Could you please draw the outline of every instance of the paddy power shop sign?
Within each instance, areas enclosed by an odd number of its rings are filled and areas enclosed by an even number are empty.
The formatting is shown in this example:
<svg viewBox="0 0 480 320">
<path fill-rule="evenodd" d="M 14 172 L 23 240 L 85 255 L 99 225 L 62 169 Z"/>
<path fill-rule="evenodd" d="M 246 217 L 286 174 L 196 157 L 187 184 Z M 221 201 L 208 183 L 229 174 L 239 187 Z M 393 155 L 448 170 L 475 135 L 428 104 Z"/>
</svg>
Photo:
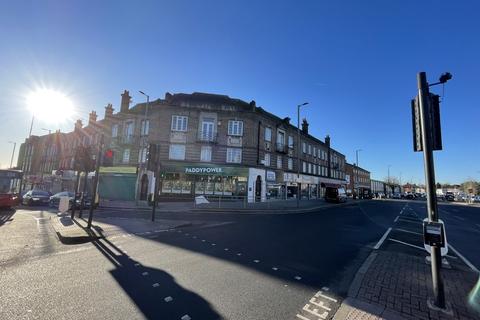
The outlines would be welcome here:
<svg viewBox="0 0 480 320">
<path fill-rule="evenodd" d="M 219 176 L 248 176 L 248 168 L 240 167 L 234 167 L 222 166 L 199 164 L 163 164 L 160 171 L 164 174 L 171 173 L 182 173 L 188 175 L 196 175 Z"/>
</svg>

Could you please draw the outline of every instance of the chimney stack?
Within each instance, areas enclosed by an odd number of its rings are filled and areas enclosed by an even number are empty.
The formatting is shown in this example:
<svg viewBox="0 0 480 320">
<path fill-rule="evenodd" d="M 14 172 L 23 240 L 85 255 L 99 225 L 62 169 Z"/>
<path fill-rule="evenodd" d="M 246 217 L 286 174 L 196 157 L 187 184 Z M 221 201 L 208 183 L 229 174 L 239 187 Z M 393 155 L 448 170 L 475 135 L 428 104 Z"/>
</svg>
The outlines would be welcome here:
<svg viewBox="0 0 480 320">
<path fill-rule="evenodd" d="M 80 130 L 83 126 L 82 121 L 79 119 L 78 119 L 75 124 L 75 125 L 74 129 L 76 130 Z"/>
<path fill-rule="evenodd" d="M 97 118 L 97 116 L 96 111 L 92 111 L 89 115 L 89 125 L 91 125 L 96 122 Z"/>
<path fill-rule="evenodd" d="M 303 133 L 308 134 L 308 129 L 309 125 L 305 117 L 302 122 L 302 129 L 301 129 Z"/>
<path fill-rule="evenodd" d="M 114 115 L 113 114 L 114 109 L 111 103 L 109 103 L 105 108 L 105 114 L 104 118 L 106 119 Z"/>
<path fill-rule="evenodd" d="M 325 142 L 326 146 L 330 148 L 330 137 L 328 134 L 325 138 Z"/>
<path fill-rule="evenodd" d="M 121 105 L 120 112 L 122 112 L 123 113 L 128 111 L 129 110 L 129 106 L 131 101 L 131 96 L 129 96 L 129 91 L 125 90 L 124 91 L 122 95 L 121 93 Z"/>
</svg>

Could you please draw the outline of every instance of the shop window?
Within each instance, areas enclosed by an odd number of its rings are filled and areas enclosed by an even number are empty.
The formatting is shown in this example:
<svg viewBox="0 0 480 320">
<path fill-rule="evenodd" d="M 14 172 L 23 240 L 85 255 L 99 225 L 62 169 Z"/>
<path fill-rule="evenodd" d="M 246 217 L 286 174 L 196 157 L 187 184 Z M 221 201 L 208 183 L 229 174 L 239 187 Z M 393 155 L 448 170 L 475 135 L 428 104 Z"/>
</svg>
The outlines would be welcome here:
<svg viewBox="0 0 480 320">
<path fill-rule="evenodd" d="M 293 160 L 292 158 L 288 158 L 288 170 L 293 170 Z"/>
<path fill-rule="evenodd" d="M 184 132 L 187 131 L 187 126 L 188 120 L 187 116 L 172 115 L 171 131 L 180 131 Z"/>
<path fill-rule="evenodd" d="M 185 160 L 185 145 L 171 144 L 169 150 L 169 159 L 174 160 Z"/>
<path fill-rule="evenodd" d="M 212 147 L 210 146 L 202 146 L 201 149 L 200 160 L 204 162 L 210 162 L 212 158 Z"/>
<path fill-rule="evenodd" d="M 125 164 L 129 163 L 130 157 L 130 149 L 124 149 L 122 162 Z"/>
<path fill-rule="evenodd" d="M 282 163 L 282 156 L 278 155 L 277 158 L 277 169 L 282 169 L 283 164 Z"/>
<path fill-rule="evenodd" d="M 228 135 L 233 136 L 243 136 L 243 121 L 237 120 L 229 120 L 228 123 Z"/>
<path fill-rule="evenodd" d="M 266 166 L 270 166 L 271 164 L 271 155 L 269 153 L 265 153 L 264 160 L 264 165 Z"/>
<path fill-rule="evenodd" d="M 265 138 L 264 136 L 265 141 L 271 142 L 272 136 L 272 132 L 271 128 L 267 127 L 265 129 Z"/>
<path fill-rule="evenodd" d="M 229 163 L 241 163 L 242 159 L 242 149 L 238 148 L 227 148 L 227 153 L 226 162 Z"/>
</svg>

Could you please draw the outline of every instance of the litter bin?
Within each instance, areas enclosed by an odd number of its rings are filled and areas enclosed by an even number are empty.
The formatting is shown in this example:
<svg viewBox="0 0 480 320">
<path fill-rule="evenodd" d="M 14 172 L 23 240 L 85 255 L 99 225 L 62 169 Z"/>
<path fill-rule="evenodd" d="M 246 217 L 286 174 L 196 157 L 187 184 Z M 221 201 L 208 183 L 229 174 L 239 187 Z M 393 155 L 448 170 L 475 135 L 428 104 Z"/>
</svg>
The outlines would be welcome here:
<svg viewBox="0 0 480 320">
<path fill-rule="evenodd" d="M 61 213 L 64 213 L 68 211 L 69 209 L 69 197 L 65 196 L 61 196 L 63 197 L 60 197 L 59 206 L 59 208 L 58 208 Z"/>
</svg>

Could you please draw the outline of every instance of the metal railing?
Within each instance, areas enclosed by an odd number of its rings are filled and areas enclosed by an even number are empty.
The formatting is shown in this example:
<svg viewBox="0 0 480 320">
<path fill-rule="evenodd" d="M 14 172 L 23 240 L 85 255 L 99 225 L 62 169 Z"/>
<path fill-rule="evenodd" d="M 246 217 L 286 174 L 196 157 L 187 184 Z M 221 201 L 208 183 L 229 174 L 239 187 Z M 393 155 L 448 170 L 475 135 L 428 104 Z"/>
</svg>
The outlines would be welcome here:
<svg viewBox="0 0 480 320">
<path fill-rule="evenodd" d="M 197 140 L 201 142 L 205 142 L 216 143 L 218 139 L 218 135 L 217 132 L 209 131 L 199 131 L 197 136 Z"/>
<path fill-rule="evenodd" d="M 288 151 L 287 145 L 285 143 L 281 143 L 277 142 L 276 145 L 276 151 L 279 152 L 283 153 L 287 153 Z"/>
</svg>

